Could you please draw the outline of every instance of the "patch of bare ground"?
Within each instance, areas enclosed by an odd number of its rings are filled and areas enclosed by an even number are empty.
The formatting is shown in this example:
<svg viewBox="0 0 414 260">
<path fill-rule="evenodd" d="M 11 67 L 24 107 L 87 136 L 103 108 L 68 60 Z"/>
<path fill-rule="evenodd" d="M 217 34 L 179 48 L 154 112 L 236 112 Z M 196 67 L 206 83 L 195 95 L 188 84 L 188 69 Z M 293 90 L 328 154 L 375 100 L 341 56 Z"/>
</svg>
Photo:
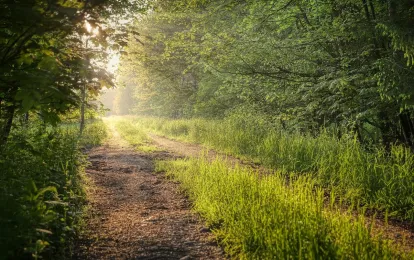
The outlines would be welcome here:
<svg viewBox="0 0 414 260">
<path fill-rule="evenodd" d="M 402 221 L 390 218 L 387 224 L 384 220 L 384 216 L 371 211 L 367 211 L 366 218 L 367 227 L 372 227 L 372 231 L 374 235 L 378 235 L 385 239 L 391 240 L 404 251 L 409 252 L 414 251 L 414 223 L 406 221 Z M 252 168 L 259 171 L 261 173 L 271 173 L 275 171 L 267 169 L 259 164 L 253 163 L 220 153 L 210 149 L 208 149 L 200 145 L 181 142 L 173 140 L 153 134 L 149 135 L 157 146 L 172 153 L 187 157 L 195 157 L 207 155 L 208 160 L 213 160 L 216 158 L 220 158 L 225 159 L 232 165 L 238 164 Z M 347 211 L 345 207 L 343 212 Z M 326 198 L 330 198 L 328 194 Z M 376 218 L 372 218 L 375 214 Z"/>
<path fill-rule="evenodd" d="M 191 206 L 185 196 L 179 192 L 178 184 L 170 181 L 160 174 L 154 174 L 154 159 L 161 159 L 174 158 L 172 154 L 165 152 L 159 152 L 148 154 L 136 151 L 125 142 L 113 128 L 113 135 L 106 145 L 92 149 L 89 153 L 89 158 L 91 165 L 85 170 L 91 181 L 93 186 L 88 192 L 90 211 L 86 220 L 86 229 L 75 244 L 74 259 L 225 259 L 222 249 L 218 247 L 211 233 L 203 226 L 200 218 L 191 211 Z"/>
<path fill-rule="evenodd" d="M 373 234 L 378 235 L 385 239 L 392 240 L 396 245 L 400 246 L 402 251 L 409 252 L 414 252 L 414 224 L 407 221 L 402 221 L 394 219 L 391 219 L 386 222 L 383 217 L 378 217 L 374 218 L 372 217 L 374 213 L 368 212 L 367 223 L 368 225 L 372 225 L 372 230 Z"/>
</svg>

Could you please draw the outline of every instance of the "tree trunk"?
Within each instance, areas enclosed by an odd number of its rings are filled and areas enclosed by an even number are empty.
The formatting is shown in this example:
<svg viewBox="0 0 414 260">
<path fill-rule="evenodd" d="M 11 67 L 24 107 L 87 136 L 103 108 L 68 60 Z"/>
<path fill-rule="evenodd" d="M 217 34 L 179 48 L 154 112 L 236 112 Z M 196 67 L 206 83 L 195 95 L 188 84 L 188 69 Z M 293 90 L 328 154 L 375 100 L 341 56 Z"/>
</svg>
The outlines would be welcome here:
<svg viewBox="0 0 414 260">
<path fill-rule="evenodd" d="M 81 89 L 81 102 L 80 119 L 80 134 L 82 134 L 85 126 L 85 108 L 86 90 L 86 85 L 85 83 Z"/>
<path fill-rule="evenodd" d="M 368 7 L 367 0 L 362 0 L 363 5 L 365 12 L 366 17 L 369 22 L 371 20 Z"/>
<path fill-rule="evenodd" d="M 13 121 L 15 111 L 15 107 L 14 105 L 6 108 L 6 110 L 5 117 L 6 121 L 2 130 L 0 144 L 0 146 L 2 146 L 6 145 L 11 129 Z"/>
<path fill-rule="evenodd" d="M 393 143 L 393 139 L 392 128 L 393 130 L 392 124 L 389 117 L 388 116 L 385 112 L 380 112 L 379 114 L 380 124 L 380 128 L 382 137 L 382 141 L 383 145 L 387 151 L 390 151 L 391 145 Z"/>
<path fill-rule="evenodd" d="M 388 9 L 390 20 L 393 21 L 395 20 L 396 12 L 396 5 L 394 0 L 388 0 Z"/>
<path fill-rule="evenodd" d="M 373 0 L 368 0 L 371 12 L 371 14 L 374 20 L 376 20 L 376 14 L 375 9 L 373 4 Z"/>
<path fill-rule="evenodd" d="M 413 146 L 414 138 L 414 126 L 413 122 L 411 118 L 411 114 L 410 112 L 406 110 L 407 111 L 403 111 L 399 116 L 401 126 L 404 139 L 405 140 L 401 140 L 406 144 L 412 149 L 414 149 L 414 144 Z"/>
<path fill-rule="evenodd" d="M 29 123 L 29 119 L 30 117 L 29 112 L 26 112 L 24 116 L 24 120 L 25 124 L 28 124 Z"/>
</svg>

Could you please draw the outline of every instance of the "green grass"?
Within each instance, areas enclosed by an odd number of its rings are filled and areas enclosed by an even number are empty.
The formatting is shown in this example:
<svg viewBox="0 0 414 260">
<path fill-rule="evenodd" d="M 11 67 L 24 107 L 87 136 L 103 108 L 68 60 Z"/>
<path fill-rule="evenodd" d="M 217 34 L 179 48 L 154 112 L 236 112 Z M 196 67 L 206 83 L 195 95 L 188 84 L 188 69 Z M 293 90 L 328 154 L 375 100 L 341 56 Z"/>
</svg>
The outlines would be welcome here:
<svg viewBox="0 0 414 260">
<path fill-rule="evenodd" d="M 108 131 L 106 126 L 104 122 L 100 119 L 95 119 L 86 121 L 85 128 L 82 135 L 78 141 L 78 146 L 88 148 L 95 146 L 101 145 L 108 136 Z M 79 131 L 79 123 L 63 123 L 58 127 L 61 129 L 72 135 L 77 135 Z"/>
<path fill-rule="evenodd" d="M 141 145 L 137 147 L 137 149 L 143 152 L 150 153 L 154 152 L 161 151 L 160 149 L 155 146 L 149 145 Z"/>
<path fill-rule="evenodd" d="M 237 259 L 412 259 L 414 254 L 405 254 L 397 253 L 394 245 L 378 236 L 374 236 L 366 224 L 362 215 L 356 216 L 343 212 L 334 205 L 326 206 L 326 201 L 323 190 L 316 185 L 317 181 L 311 176 L 307 175 L 286 177 L 286 175 L 278 172 L 273 175 L 260 176 L 257 172 L 241 167 L 230 168 L 226 162 L 217 160 L 212 163 L 205 159 L 196 159 L 169 161 L 161 161 L 157 163 L 157 171 L 164 171 L 182 184 L 183 188 L 193 202 L 195 210 L 200 213 L 213 228 L 213 232 L 218 236 L 227 253 Z"/>
<path fill-rule="evenodd" d="M 388 154 L 383 148 L 376 148 L 371 151 L 366 151 L 352 135 L 345 135 L 340 139 L 324 131 L 318 136 L 314 136 L 293 132 L 287 132 L 280 129 L 261 118 L 235 116 L 222 120 L 187 119 L 173 120 L 154 118 L 127 118 L 123 124 L 130 124 L 132 137 L 135 131 L 151 131 L 168 137 L 190 142 L 200 143 L 218 150 L 259 162 L 266 166 L 283 172 L 287 174 L 312 174 L 317 184 L 329 191 L 333 191 L 349 202 L 358 201 L 362 204 L 382 211 L 400 219 L 414 221 L 414 154 L 408 149 L 402 146 L 393 146 Z"/>
<path fill-rule="evenodd" d="M 79 142 L 79 145 L 85 147 L 89 147 L 98 146 L 102 144 L 108 136 L 108 132 L 107 128 L 105 124 L 102 120 L 98 119 L 100 120 L 94 120 L 90 122 L 87 122 L 87 123 L 84 130 Z"/>
<path fill-rule="evenodd" d="M 130 120 L 120 119 L 122 120 L 115 120 L 113 123 L 115 124 L 116 130 L 120 133 L 121 137 L 125 139 L 129 144 L 133 145 L 136 149 L 147 153 L 151 153 L 160 150 L 156 146 L 152 145 L 150 139 L 147 135 L 145 131 L 143 131 L 139 123 L 134 123 Z"/>
<path fill-rule="evenodd" d="M 78 124 L 62 124 L 54 128 L 49 127 L 45 128 L 42 124 L 34 121 L 25 126 L 14 128 L 9 139 L 7 146 L 1 148 L 0 159 L 0 219 L 0 259 L 27 259 L 34 258 L 55 259 L 58 254 L 60 259 L 66 255 L 70 255 L 70 248 L 82 221 L 85 198 L 84 185 L 85 185 L 84 170 L 86 159 L 80 150 L 85 147 L 100 144 L 106 135 L 106 128 L 102 121 L 97 121 L 88 124 L 82 137 L 78 137 Z"/>
</svg>

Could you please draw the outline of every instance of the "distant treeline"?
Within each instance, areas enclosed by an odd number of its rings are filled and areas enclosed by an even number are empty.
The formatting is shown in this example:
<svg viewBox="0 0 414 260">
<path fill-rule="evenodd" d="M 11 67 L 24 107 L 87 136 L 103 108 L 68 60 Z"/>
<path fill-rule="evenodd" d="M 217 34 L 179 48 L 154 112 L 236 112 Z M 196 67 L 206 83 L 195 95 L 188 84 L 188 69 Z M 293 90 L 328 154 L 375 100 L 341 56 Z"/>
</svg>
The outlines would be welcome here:
<svg viewBox="0 0 414 260">
<path fill-rule="evenodd" d="M 127 87 L 120 89 L 116 102 L 118 113 L 136 113 L 177 118 L 182 117 L 220 118 L 230 113 L 252 110 L 267 116 L 271 122 L 277 123 L 287 130 L 296 130 L 316 134 L 323 128 L 335 128 L 339 137 L 346 132 L 353 132 L 364 143 L 384 144 L 387 148 L 394 143 L 404 144 L 414 149 L 414 89 L 412 85 L 414 81 L 414 2 L 410 0 L 342 0 L 320 1 L 316 0 L 244 1 L 228 0 L 222 1 L 180 0 L 155 2 L 153 12 L 137 21 L 124 56 L 123 74 Z"/>
</svg>

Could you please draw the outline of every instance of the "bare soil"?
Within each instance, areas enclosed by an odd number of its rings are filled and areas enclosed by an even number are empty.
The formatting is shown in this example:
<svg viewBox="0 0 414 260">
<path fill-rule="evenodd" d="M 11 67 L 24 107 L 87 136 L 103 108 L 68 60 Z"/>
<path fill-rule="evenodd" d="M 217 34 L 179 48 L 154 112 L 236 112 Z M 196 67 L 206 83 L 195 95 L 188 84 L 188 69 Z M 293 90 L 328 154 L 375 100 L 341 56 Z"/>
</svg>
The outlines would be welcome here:
<svg viewBox="0 0 414 260">
<path fill-rule="evenodd" d="M 154 160 L 178 157 L 168 152 L 159 152 L 148 154 L 136 151 L 120 138 L 116 130 L 112 129 L 113 134 L 111 139 L 103 146 L 93 149 L 89 153 L 90 166 L 86 171 L 92 186 L 88 193 L 90 210 L 86 225 L 87 229 L 76 244 L 74 259 L 215 259 L 226 259 L 222 250 L 217 244 L 209 230 L 203 226 L 200 217 L 191 211 L 191 204 L 179 190 L 178 184 L 167 179 L 161 174 L 154 174 Z"/>
</svg>

